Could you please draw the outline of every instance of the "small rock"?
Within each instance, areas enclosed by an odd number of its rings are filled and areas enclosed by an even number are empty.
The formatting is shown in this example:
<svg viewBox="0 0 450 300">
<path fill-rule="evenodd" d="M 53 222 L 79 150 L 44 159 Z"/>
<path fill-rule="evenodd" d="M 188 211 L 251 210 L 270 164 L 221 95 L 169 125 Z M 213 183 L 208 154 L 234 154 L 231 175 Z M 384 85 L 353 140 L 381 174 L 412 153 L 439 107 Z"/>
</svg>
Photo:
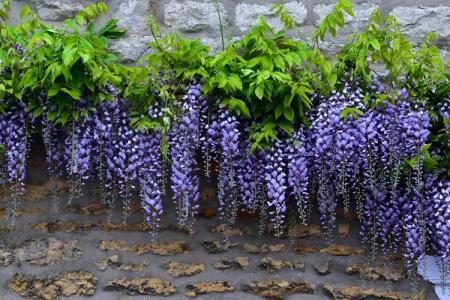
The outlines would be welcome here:
<svg viewBox="0 0 450 300">
<path fill-rule="evenodd" d="M 118 269 L 122 271 L 143 272 L 142 271 L 149 265 L 145 263 L 139 264 L 125 263 L 118 265 Z"/>
<path fill-rule="evenodd" d="M 157 242 L 139 245 L 129 246 L 122 240 L 103 240 L 99 242 L 98 248 L 103 251 L 113 250 L 117 250 L 125 252 L 135 253 L 140 255 L 149 253 L 162 256 L 181 254 L 189 250 L 190 248 L 189 244 L 183 241 Z"/>
<path fill-rule="evenodd" d="M 10 281 L 8 285 L 10 291 L 18 294 L 23 297 L 50 300 L 54 300 L 61 296 L 69 297 L 74 295 L 85 296 L 93 296 L 96 292 L 96 286 L 97 280 L 93 274 L 85 271 L 79 271 L 75 272 L 67 272 L 55 278 L 43 279 L 39 279 L 20 274 L 16 274 Z"/>
<path fill-rule="evenodd" d="M 97 269 L 101 271 L 105 271 L 108 266 L 116 265 L 116 267 L 119 263 L 119 256 L 117 255 L 114 255 L 110 256 L 105 259 L 98 261 L 96 264 Z"/>
<path fill-rule="evenodd" d="M 201 218 L 210 219 L 214 218 L 217 214 L 217 210 L 213 208 L 208 207 L 204 207 L 200 209 L 199 214 L 199 215 Z"/>
<path fill-rule="evenodd" d="M 177 291 L 175 285 L 171 282 L 163 279 L 157 278 L 137 278 L 135 279 L 121 279 L 113 280 L 108 282 L 105 287 L 105 291 L 120 291 L 128 295 L 141 295 L 164 296 L 169 296 L 175 294 Z"/>
<path fill-rule="evenodd" d="M 405 270 L 378 266 L 376 267 L 371 267 L 367 265 L 363 264 L 357 264 L 350 266 L 346 269 L 346 273 L 350 275 L 360 274 L 365 280 L 376 280 L 382 278 L 386 280 L 397 281 L 406 278 L 406 274 Z"/>
<path fill-rule="evenodd" d="M 100 223 L 98 227 L 103 230 L 108 231 L 133 231 L 148 232 L 151 230 L 151 226 L 149 224 L 142 222 L 143 223 L 132 224 L 116 223 L 118 224 L 112 223 Z"/>
<path fill-rule="evenodd" d="M 195 235 L 195 231 L 191 228 L 187 228 L 182 226 L 180 226 L 173 224 L 168 224 L 166 225 L 162 225 L 159 227 L 159 231 L 171 231 L 183 233 L 183 234 L 191 236 Z"/>
<path fill-rule="evenodd" d="M 196 297 L 200 295 L 214 293 L 219 293 L 232 292 L 236 289 L 234 287 L 229 285 L 227 281 L 217 281 L 213 282 L 199 282 L 195 284 L 186 286 L 186 290 L 185 295 L 189 297 Z"/>
<path fill-rule="evenodd" d="M 179 277 L 193 276 L 194 275 L 200 273 L 204 271 L 206 266 L 202 263 L 195 263 L 191 264 L 168 260 L 163 263 L 161 267 L 166 270 L 168 270 L 168 273 L 174 277 L 178 278 Z"/>
<path fill-rule="evenodd" d="M 270 257 L 265 257 L 263 258 L 262 258 L 258 266 L 259 270 L 265 270 L 269 272 L 279 271 L 283 268 L 296 269 L 294 270 L 304 271 L 304 266 L 305 268 L 304 262 L 296 260 L 297 261 L 289 261 L 277 260 Z"/>
<path fill-rule="evenodd" d="M 43 239 L 37 240 L 29 240 L 25 242 L 19 247 L 14 250 L 14 256 L 21 261 L 29 262 L 32 265 L 41 265 L 39 266 L 53 265 L 58 263 L 62 260 L 74 260 L 80 258 L 84 251 L 78 246 L 78 240 L 70 240 L 66 242 L 53 238 L 49 238 L 48 240 Z"/>
<path fill-rule="evenodd" d="M 259 244 L 245 243 L 243 248 L 243 252 L 252 254 L 271 253 L 280 252 L 284 251 L 285 247 L 285 243 L 275 244 Z"/>
<path fill-rule="evenodd" d="M 304 244 L 297 244 L 294 249 L 297 254 L 302 255 L 306 254 L 315 253 L 317 252 L 317 249 Z"/>
<path fill-rule="evenodd" d="M 329 247 L 321 249 L 320 252 L 323 253 L 328 253 L 335 256 L 353 256 L 361 254 L 363 252 L 360 248 L 356 248 L 344 245 L 338 245 L 334 244 Z"/>
<path fill-rule="evenodd" d="M 289 237 L 294 238 L 302 238 L 310 236 L 322 237 L 323 235 L 322 230 L 321 232 L 320 226 L 316 225 L 308 225 L 308 226 L 301 224 L 296 224 L 296 225 L 289 227 L 288 233 Z"/>
<path fill-rule="evenodd" d="M 96 264 L 97 269 L 101 271 L 105 271 L 108 266 L 116 268 L 123 271 L 128 271 L 141 272 L 149 265 L 145 263 L 139 264 L 137 264 L 121 263 L 118 255 L 113 255 L 105 259 L 101 260 L 98 262 Z"/>
<path fill-rule="evenodd" d="M 81 232 L 95 228 L 97 226 L 94 224 L 83 224 L 76 222 L 70 221 L 66 222 L 58 220 L 53 221 L 38 223 L 33 226 L 33 228 L 39 231 L 49 233 L 60 231 L 73 233 L 74 232 Z"/>
<path fill-rule="evenodd" d="M 328 293 L 332 295 L 334 299 L 344 300 L 363 299 L 369 299 L 392 300 L 416 300 L 423 299 L 423 292 L 413 296 L 405 295 L 399 292 L 385 291 L 378 291 L 374 289 L 369 288 L 365 288 L 354 286 L 346 286 L 338 288 L 328 284 L 324 284 L 324 288 Z"/>
<path fill-rule="evenodd" d="M 69 212 L 83 215 L 88 216 L 95 216 L 99 215 L 106 214 L 107 210 L 108 210 L 107 206 L 96 203 L 92 204 L 91 204 L 84 206 L 74 205 L 69 208 Z"/>
<path fill-rule="evenodd" d="M 301 293 L 306 294 L 310 294 L 314 293 L 315 287 L 311 284 L 300 281 L 293 281 L 274 279 L 268 279 L 270 280 L 252 282 L 245 286 L 244 289 L 246 292 L 250 293 L 264 297 L 268 299 L 283 299 L 288 296 L 294 294 Z"/>
<path fill-rule="evenodd" d="M 342 238 L 346 238 L 348 236 L 349 230 L 349 224 L 339 224 L 338 227 L 338 233 L 341 237 Z"/>
<path fill-rule="evenodd" d="M 331 273 L 330 268 L 331 261 L 332 260 L 328 259 L 326 261 L 314 267 L 318 274 L 323 276 Z"/>
<path fill-rule="evenodd" d="M 127 247 L 125 241 L 121 240 L 103 240 L 99 242 L 98 248 L 103 251 L 117 250 L 124 251 L 128 251 L 129 247 Z"/>
<path fill-rule="evenodd" d="M 249 264 L 249 260 L 248 257 L 234 257 L 236 258 L 232 259 L 225 258 L 219 261 L 214 264 L 214 268 L 221 270 L 231 269 L 240 270 L 246 270 Z"/>
<path fill-rule="evenodd" d="M 223 224 L 219 224 L 210 228 L 210 231 L 214 233 L 221 233 L 225 235 L 232 236 L 240 236 L 249 235 L 251 234 L 251 230 L 249 227 L 245 227 L 225 228 L 227 227 Z"/>
<path fill-rule="evenodd" d="M 205 249 L 206 253 L 213 254 L 222 253 L 227 251 L 231 248 L 237 247 L 238 245 L 237 243 L 233 243 L 226 241 L 203 241 L 202 244 Z"/>
</svg>

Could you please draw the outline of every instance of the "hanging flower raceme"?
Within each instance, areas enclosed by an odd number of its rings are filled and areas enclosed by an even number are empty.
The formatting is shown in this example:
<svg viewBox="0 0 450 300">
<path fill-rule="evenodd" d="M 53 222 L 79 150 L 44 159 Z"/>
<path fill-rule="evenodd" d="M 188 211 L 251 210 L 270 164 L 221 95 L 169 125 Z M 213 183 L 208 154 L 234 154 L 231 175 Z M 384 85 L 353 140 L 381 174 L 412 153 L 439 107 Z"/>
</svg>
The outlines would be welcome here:
<svg viewBox="0 0 450 300">
<path fill-rule="evenodd" d="M 219 209 L 222 218 L 226 226 L 230 226 L 235 223 L 236 213 L 239 205 L 238 200 L 239 189 L 238 186 L 238 176 L 237 172 L 239 167 L 240 160 L 239 151 L 239 140 L 240 136 L 239 127 L 239 123 L 235 116 L 231 115 L 228 110 L 222 108 L 219 112 L 220 156 L 218 182 L 218 193 Z"/>
<path fill-rule="evenodd" d="M 342 118 L 343 110 L 354 106 L 358 106 L 362 97 L 358 89 L 354 94 L 349 87 L 345 86 L 342 93 L 334 91 L 328 99 L 323 99 L 317 108 L 311 115 L 312 120 L 311 125 L 311 140 L 313 144 L 311 148 L 314 163 L 313 167 L 316 181 L 318 185 L 318 199 L 322 225 L 324 226 L 328 242 L 332 243 L 332 235 L 335 225 L 335 212 L 339 195 L 344 201 L 344 208 L 348 210 L 349 193 L 347 192 L 350 178 L 358 178 L 355 172 L 359 171 L 355 167 L 359 161 L 360 149 L 362 141 L 357 139 L 360 135 L 358 134 L 360 123 L 350 115 L 347 115 L 346 120 Z"/>
<path fill-rule="evenodd" d="M 155 236 L 160 225 L 160 218 L 163 212 L 162 195 L 162 189 L 163 181 L 162 170 L 163 160 L 161 152 L 161 134 L 156 132 L 146 132 L 139 135 L 139 148 L 138 152 L 139 162 L 139 168 L 138 170 L 140 186 L 140 193 L 142 200 L 142 204 L 145 215 L 146 222 L 150 225 L 153 238 Z"/>
<path fill-rule="evenodd" d="M 304 133 L 304 128 L 302 127 L 294 133 L 288 142 L 289 145 L 287 153 L 288 185 L 292 195 L 295 199 L 299 219 L 302 224 L 307 225 L 309 221 L 310 212 L 309 201 L 309 173 L 308 158 L 306 150 L 306 139 Z"/>
<path fill-rule="evenodd" d="M 202 148 L 201 148 L 205 163 L 205 173 L 208 178 L 211 172 L 211 168 L 213 164 L 218 164 L 220 155 L 220 127 L 219 114 L 216 112 L 210 112 L 208 116 L 208 121 L 205 126 L 204 137 L 202 137 Z"/>
<path fill-rule="evenodd" d="M 66 149 L 66 155 L 68 163 L 67 168 L 67 173 L 72 181 L 72 186 L 69 197 L 69 205 L 74 199 L 78 199 L 82 194 L 82 187 L 89 178 L 91 173 L 91 154 L 93 138 L 92 133 L 91 120 L 85 120 L 83 121 L 74 121 L 69 130 L 70 132 L 67 136 L 65 141 Z"/>
<path fill-rule="evenodd" d="M 118 139 L 115 141 L 116 155 L 114 158 L 114 163 L 116 167 L 116 176 L 117 180 L 118 194 L 121 198 L 123 202 L 123 222 L 125 225 L 131 212 L 131 200 L 132 194 L 136 187 L 135 184 L 137 177 L 137 169 L 139 164 L 138 147 L 138 136 L 135 130 L 131 128 L 129 124 L 130 120 L 129 114 L 127 110 L 127 103 L 122 100 L 122 105 L 124 106 L 118 126 L 117 135 Z"/>
<path fill-rule="evenodd" d="M 246 142 L 242 142 L 240 151 L 241 161 L 238 165 L 237 174 L 241 203 L 244 209 L 253 212 L 261 199 L 263 191 L 262 189 L 264 178 L 264 166 L 255 153 L 251 153 L 250 148 L 250 143 Z"/>
<path fill-rule="evenodd" d="M 438 183 L 433 196 L 436 222 L 434 225 L 436 229 L 437 250 L 437 254 L 446 260 L 450 259 L 450 182 L 447 180 L 443 180 Z"/>
<path fill-rule="evenodd" d="M 10 201 L 8 202 L 7 209 L 7 214 L 13 226 L 15 224 L 17 209 L 20 204 L 21 197 L 25 190 L 26 161 L 27 153 L 27 144 L 28 136 L 26 128 L 27 116 L 25 104 L 21 102 L 10 107 L 8 112 L 0 117 L 0 126 L 2 138 L 0 138 L 0 143 L 3 145 L 5 154 L 4 161 L 6 165 L 5 170 L 6 176 L 6 184 L 9 190 Z"/>
<path fill-rule="evenodd" d="M 171 169 L 172 169 L 171 180 L 171 187 L 174 199 L 177 205 L 178 225 L 192 229 L 194 218 L 197 213 L 199 196 L 199 175 L 196 173 L 197 163 L 196 155 L 200 140 L 199 129 L 199 111 L 198 106 L 201 93 L 199 86 L 190 86 L 187 95 L 184 99 L 180 120 L 171 129 L 169 134 Z"/>
<path fill-rule="evenodd" d="M 269 213 L 270 217 L 278 236 L 282 235 L 285 223 L 286 207 L 287 174 L 286 165 L 286 143 L 278 140 L 268 152 L 266 160 L 267 161 L 265 178 L 267 190 L 267 197 Z"/>
<path fill-rule="evenodd" d="M 127 100 L 119 99 L 115 99 L 114 101 L 101 104 L 97 109 L 97 113 L 93 120 L 95 127 L 93 134 L 96 138 L 95 149 L 95 156 L 94 161 L 98 162 L 98 171 L 100 179 L 104 184 L 104 196 L 109 208 L 107 216 L 107 221 L 111 221 L 111 216 L 116 200 L 120 197 L 123 201 L 123 221 L 125 224 L 131 211 L 131 199 L 137 178 L 138 156 L 138 134 L 129 125 L 130 119 Z"/>
<path fill-rule="evenodd" d="M 414 189 L 412 191 L 404 196 L 402 211 L 404 216 L 403 223 L 405 235 L 405 250 L 404 255 L 406 259 L 408 268 L 411 272 L 414 271 L 418 261 L 422 258 L 425 253 L 425 246 L 426 236 L 424 236 L 425 232 L 422 228 L 423 217 L 423 207 L 422 209 L 423 196 Z"/>
</svg>

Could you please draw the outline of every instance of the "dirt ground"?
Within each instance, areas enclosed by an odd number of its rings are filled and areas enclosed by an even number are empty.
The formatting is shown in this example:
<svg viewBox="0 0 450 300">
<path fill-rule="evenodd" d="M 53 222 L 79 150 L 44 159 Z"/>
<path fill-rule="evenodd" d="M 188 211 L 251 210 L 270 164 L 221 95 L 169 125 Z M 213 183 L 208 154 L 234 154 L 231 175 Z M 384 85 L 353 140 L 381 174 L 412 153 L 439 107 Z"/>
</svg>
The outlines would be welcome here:
<svg viewBox="0 0 450 300">
<path fill-rule="evenodd" d="M 175 244 L 158 244 L 154 247 L 136 245 L 151 244 L 151 237 L 142 226 L 112 228 L 102 225 L 105 220 L 105 210 L 102 206 L 87 207 L 87 205 L 101 203 L 93 189 L 88 189 L 83 197 L 67 206 L 67 191 L 63 189 L 58 198 L 59 207 L 57 213 L 52 204 L 44 163 L 33 160 L 28 179 L 27 199 L 22 202 L 17 224 L 13 231 L 8 231 L 4 210 L 0 211 L 0 271 L 0 300 L 24 299 L 20 295 L 39 298 L 88 299 L 84 295 L 96 300 L 135 299 L 192 299 L 185 295 L 185 291 L 202 291 L 202 285 L 194 286 L 200 282 L 226 281 L 207 286 L 204 292 L 223 291 L 198 296 L 198 299 L 263 299 L 257 293 L 291 300 L 296 299 L 313 300 L 334 298 L 324 289 L 324 284 L 334 288 L 353 287 L 345 290 L 335 290 L 335 299 L 345 299 L 345 293 L 365 294 L 368 299 L 411 299 L 409 279 L 403 279 L 403 268 L 394 261 L 390 269 L 386 269 L 387 260 L 376 259 L 370 266 L 380 266 L 379 272 L 373 270 L 368 274 L 377 280 L 362 280 L 360 274 L 351 275 L 346 273 L 347 267 L 364 262 L 359 250 L 358 221 L 337 217 L 342 234 L 336 234 L 336 244 L 342 246 L 333 249 L 332 254 L 325 254 L 327 245 L 316 231 L 317 227 L 298 228 L 298 238 L 276 238 L 269 234 L 258 235 L 258 220 L 243 216 L 238 220 L 238 229 L 226 241 L 237 244 L 222 253 L 209 254 L 201 243 L 205 241 L 224 241 L 224 234 L 210 231 L 212 226 L 221 224 L 218 216 L 209 219 L 199 218 L 194 227 L 195 234 L 189 235 L 167 225 L 175 223 L 175 211 L 170 203 L 162 220 L 163 228 L 157 238 L 158 242 L 183 241 Z M 420 299 L 436 300 L 432 285 L 419 281 L 419 289 L 422 293 Z M 257 289 L 250 283 L 272 279 L 279 284 L 269 289 L 264 285 Z M 128 224 L 142 224 L 142 213 L 134 210 Z M 145 278 L 158 278 L 164 281 L 143 281 L 136 287 L 136 281 L 116 281 L 124 278 L 128 279 Z M 112 224 L 121 224 L 121 209 L 118 203 L 113 216 Z M 201 207 L 215 207 L 213 196 L 206 195 Z M 227 258 L 224 268 L 232 269 L 219 270 L 213 267 L 217 262 Z M 395 279 L 397 269 L 400 278 L 397 282 L 384 280 L 383 275 Z M 112 262 L 97 266 L 100 261 L 114 255 Z M 167 293 L 167 297 L 145 295 L 141 293 Z M 168 260 L 173 261 L 169 267 L 161 267 Z M 88 273 L 77 273 L 67 276 L 67 272 L 83 271 Z M 316 269 L 321 267 L 326 275 L 320 275 Z M 250 248 L 253 252 L 270 251 L 257 254 L 247 253 Z M 392 293 L 384 294 L 390 284 Z M 323 265 L 330 259 L 329 270 Z M 253 249 L 245 243 L 258 244 Z M 176 275 L 188 275 L 192 276 L 174 277 L 169 271 Z M 286 295 L 298 291 L 309 292 Z M 253 289 L 254 293 L 249 292 L 248 284 Z M 314 285 L 313 290 L 308 291 L 309 285 Z M 113 239 L 116 243 L 104 243 Z M 301 255 L 296 249 L 307 253 Z M 275 244 L 285 244 L 283 248 Z M 261 244 L 267 244 L 266 250 Z M 126 293 L 138 294 L 133 296 Z"/>
</svg>

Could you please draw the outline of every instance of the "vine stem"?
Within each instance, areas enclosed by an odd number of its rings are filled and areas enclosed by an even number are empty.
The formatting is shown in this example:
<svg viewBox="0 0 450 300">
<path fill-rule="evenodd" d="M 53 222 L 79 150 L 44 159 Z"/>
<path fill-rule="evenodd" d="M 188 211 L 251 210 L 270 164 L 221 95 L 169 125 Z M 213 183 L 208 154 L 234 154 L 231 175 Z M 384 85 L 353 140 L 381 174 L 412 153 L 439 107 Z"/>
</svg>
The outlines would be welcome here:
<svg viewBox="0 0 450 300">
<path fill-rule="evenodd" d="M 224 34 L 222 19 L 220 11 L 220 5 L 219 0 L 213 0 L 215 6 L 216 12 L 218 16 L 219 24 L 221 39 L 222 51 L 226 50 L 225 49 Z"/>
</svg>

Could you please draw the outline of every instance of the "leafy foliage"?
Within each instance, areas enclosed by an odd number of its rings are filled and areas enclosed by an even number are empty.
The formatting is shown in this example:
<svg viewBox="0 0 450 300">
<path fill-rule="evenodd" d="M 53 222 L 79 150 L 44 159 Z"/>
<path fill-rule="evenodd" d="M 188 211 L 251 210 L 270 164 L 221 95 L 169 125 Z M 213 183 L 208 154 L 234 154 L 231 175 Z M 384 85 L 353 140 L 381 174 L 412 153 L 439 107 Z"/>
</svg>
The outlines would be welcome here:
<svg viewBox="0 0 450 300">
<path fill-rule="evenodd" d="M 304 113 L 313 106 L 309 97 L 314 93 L 312 86 L 307 79 L 312 76 L 309 70 L 300 67 L 307 57 L 307 45 L 302 42 L 293 40 L 286 37 L 284 31 L 275 32 L 266 22 L 263 18 L 258 18 L 257 23 L 243 39 L 232 44 L 224 51 L 216 55 L 211 61 L 210 68 L 213 72 L 205 84 L 205 92 L 222 99 L 220 105 L 229 109 L 237 114 L 256 121 L 261 126 L 255 126 L 254 147 L 265 146 L 275 139 L 277 134 L 277 129 L 282 129 L 286 132 L 292 132 L 294 122 L 305 122 Z"/>
<path fill-rule="evenodd" d="M 350 41 L 335 58 L 326 57 L 318 45 L 329 34 L 334 37 L 338 29 L 344 26 L 346 18 L 354 15 L 352 1 L 339 0 L 310 37 L 312 44 L 287 36 L 297 26 L 289 11 L 281 4 L 272 4 L 271 11 L 280 18 L 284 28 L 277 33 L 262 17 L 258 19 L 255 25 L 245 37 L 225 47 L 223 26 L 220 27 L 223 51 L 213 55 L 209 48 L 196 39 L 185 38 L 179 33 L 162 34 L 154 17 L 148 17 L 148 27 L 153 39 L 134 67 L 120 64 L 117 57 L 108 50 L 109 40 L 122 37 L 126 32 L 117 28 L 117 20 L 111 19 L 100 29 L 95 26 L 96 18 L 106 13 L 109 8 L 102 2 L 92 4 L 64 22 L 63 28 L 58 29 L 40 22 L 30 8 L 25 6 L 21 13 L 22 22 L 15 27 L 0 22 L 0 65 L 3 71 L 0 80 L 0 111 L 6 111 L 8 104 L 26 99 L 28 110 L 38 116 L 44 112 L 36 96 L 45 93 L 51 111 L 47 115 L 49 120 L 63 124 L 88 112 L 74 109 L 79 101 L 88 96 L 88 111 L 98 102 L 111 100 L 112 96 L 105 87 L 112 85 L 119 94 L 130 101 L 133 126 L 142 130 L 158 130 L 166 134 L 180 113 L 179 101 L 189 83 L 204 81 L 204 91 L 213 106 L 218 105 L 249 121 L 251 129 L 252 149 L 266 148 L 279 138 L 288 136 L 302 124 L 308 125 L 307 113 L 314 105 L 310 98 L 314 93 L 327 94 L 342 83 L 337 78 L 350 78 L 367 92 L 375 73 L 371 65 L 378 62 L 385 66 L 389 75 L 379 79 L 386 82 L 387 92 L 378 94 L 374 106 L 396 97 L 395 92 L 404 86 L 411 98 L 426 102 L 433 126 L 430 142 L 436 147 L 447 149 L 448 132 L 442 129 L 446 121 L 438 113 L 439 107 L 450 92 L 448 62 L 444 62 L 434 43 L 436 36 L 432 32 L 418 49 L 402 34 L 394 17 L 383 17 L 380 11 L 375 11 L 369 23 L 362 32 L 352 34 Z M 147 112 L 157 101 L 163 108 L 164 114 L 161 118 L 149 119 Z M 361 113 L 358 109 L 349 107 L 342 111 L 341 118 L 357 118 Z M 9 1 L 2 1 L 0 19 L 8 19 Z M 220 2 L 212 1 L 221 22 Z M 162 149 L 167 149 L 167 143 L 163 143 Z"/>
<path fill-rule="evenodd" d="M 395 100 L 399 89 L 404 88 L 411 100 L 424 103 L 431 118 L 432 124 L 432 134 L 430 138 L 433 148 L 445 150 L 440 160 L 441 166 L 448 169 L 450 165 L 450 156 L 448 148 L 448 141 L 450 137 L 450 133 L 444 129 L 445 120 L 439 115 L 439 108 L 444 104 L 450 93 L 450 76 L 449 61 L 445 62 L 434 43 L 436 36 L 435 32 L 428 34 L 421 45 L 417 48 L 401 31 L 399 25 L 393 16 L 383 17 L 380 10 L 376 10 L 373 14 L 369 23 L 361 33 L 353 35 L 352 42 L 344 46 L 338 57 L 334 72 L 339 77 L 346 77 L 351 78 L 367 89 L 371 85 L 373 76 L 386 83 L 386 91 L 376 94 L 377 100 L 372 104 L 381 105 L 387 99 Z M 439 165 L 435 158 L 426 151 L 424 162 L 428 167 L 435 167 Z M 372 67 L 376 63 L 383 65 L 388 75 L 379 75 Z"/>
<path fill-rule="evenodd" d="M 106 100 L 109 96 L 102 92 L 102 88 L 109 84 L 119 86 L 123 80 L 116 70 L 115 62 L 118 58 L 108 51 L 108 39 L 121 37 L 125 32 L 117 29 L 117 20 L 110 20 L 101 28 L 97 30 L 95 24 L 95 18 L 107 12 L 107 6 L 103 3 L 94 3 L 81 11 L 72 19 L 67 19 L 62 29 L 57 29 L 40 22 L 28 6 L 23 7 L 20 15 L 25 20 L 17 26 L 2 26 L 1 37 L 2 47 L 0 53 L 2 67 L 6 75 L 1 78 L 0 88 L 3 98 L 8 95 L 10 101 L 21 100 L 26 94 L 30 99 L 28 103 L 28 109 L 38 116 L 43 112 L 42 104 L 38 102 L 37 97 L 29 97 L 44 92 L 49 102 L 49 106 L 55 109 L 48 114 L 49 120 L 64 124 L 70 119 L 75 119 L 79 118 L 79 112 L 74 110 L 75 103 L 83 97 L 83 93 L 89 91 L 91 95 L 95 95 L 93 102 Z"/>
<path fill-rule="evenodd" d="M 352 8 L 353 8 L 353 3 L 349 0 L 338 0 L 337 4 L 333 6 L 331 12 L 326 16 L 313 33 L 312 40 L 316 41 L 320 40 L 324 41 L 328 30 L 332 36 L 336 36 L 337 29 L 344 27 L 345 23 L 345 14 L 348 14 L 350 16 L 354 16 Z"/>
</svg>

